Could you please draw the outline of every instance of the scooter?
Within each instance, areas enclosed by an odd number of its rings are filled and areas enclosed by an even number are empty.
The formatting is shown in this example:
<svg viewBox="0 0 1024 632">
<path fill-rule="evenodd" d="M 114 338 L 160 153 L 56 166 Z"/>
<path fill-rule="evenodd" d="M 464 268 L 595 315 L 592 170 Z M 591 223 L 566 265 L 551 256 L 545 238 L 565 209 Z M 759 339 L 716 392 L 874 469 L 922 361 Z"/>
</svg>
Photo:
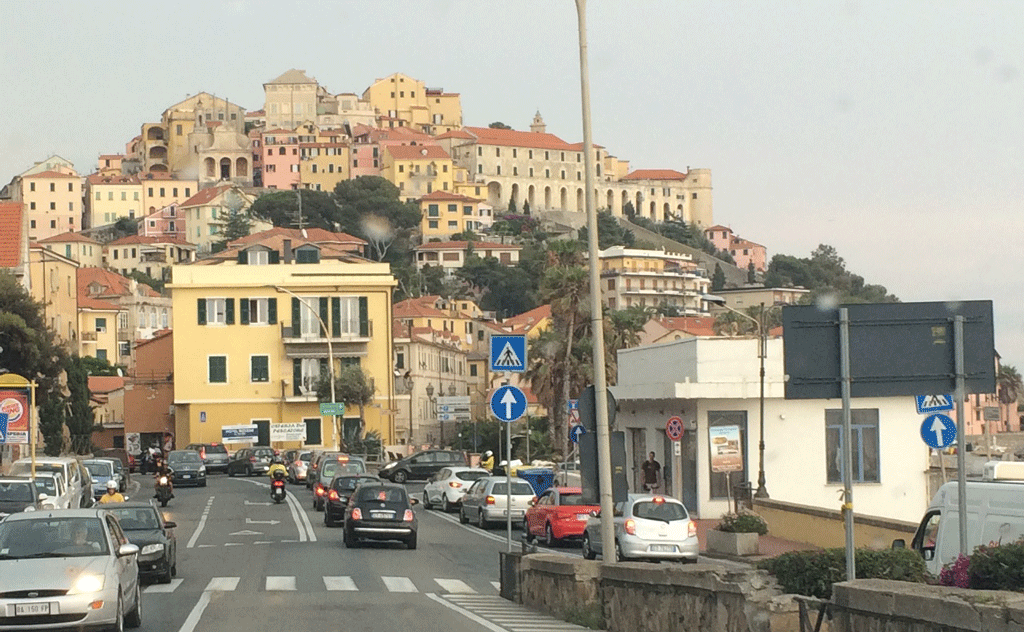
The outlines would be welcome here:
<svg viewBox="0 0 1024 632">
<path fill-rule="evenodd" d="M 157 479 L 156 488 L 156 497 L 162 507 L 166 507 L 169 501 L 173 496 L 171 487 L 170 474 L 162 475 Z"/>
<path fill-rule="evenodd" d="M 285 498 L 286 494 L 285 487 L 284 472 L 279 470 L 274 472 L 274 478 L 271 483 L 271 498 L 276 503 L 282 502 Z"/>
</svg>

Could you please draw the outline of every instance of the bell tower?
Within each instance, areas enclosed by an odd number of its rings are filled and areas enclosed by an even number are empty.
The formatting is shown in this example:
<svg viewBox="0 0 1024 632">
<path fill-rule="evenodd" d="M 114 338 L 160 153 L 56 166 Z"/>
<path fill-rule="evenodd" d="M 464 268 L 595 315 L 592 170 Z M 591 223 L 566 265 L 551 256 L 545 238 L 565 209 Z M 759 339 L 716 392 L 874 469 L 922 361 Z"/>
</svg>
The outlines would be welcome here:
<svg viewBox="0 0 1024 632">
<path fill-rule="evenodd" d="M 530 131 L 536 133 L 546 133 L 546 125 L 538 109 L 532 121 L 530 127 Z"/>
</svg>

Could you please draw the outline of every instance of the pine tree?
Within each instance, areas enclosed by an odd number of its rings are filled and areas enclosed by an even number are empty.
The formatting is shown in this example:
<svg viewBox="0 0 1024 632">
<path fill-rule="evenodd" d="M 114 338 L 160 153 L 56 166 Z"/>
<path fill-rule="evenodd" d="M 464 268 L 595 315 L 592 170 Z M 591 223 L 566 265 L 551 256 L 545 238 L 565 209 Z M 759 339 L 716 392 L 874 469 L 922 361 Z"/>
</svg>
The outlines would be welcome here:
<svg viewBox="0 0 1024 632">
<path fill-rule="evenodd" d="M 712 291 L 718 291 L 724 288 L 726 279 L 720 264 L 716 263 L 715 270 L 712 277 Z"/>
</svg>

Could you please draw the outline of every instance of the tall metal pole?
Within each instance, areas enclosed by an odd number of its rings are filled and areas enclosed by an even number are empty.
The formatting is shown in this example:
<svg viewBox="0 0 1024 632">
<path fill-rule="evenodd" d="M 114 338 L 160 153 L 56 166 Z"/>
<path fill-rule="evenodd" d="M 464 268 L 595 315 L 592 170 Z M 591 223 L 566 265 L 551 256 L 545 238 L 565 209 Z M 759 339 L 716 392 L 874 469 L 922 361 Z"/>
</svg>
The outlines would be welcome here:
<svg viewBox="0 0 1024 632">
<path fill-rule="evenodd" d="M 959 550 L 961 555 L 968 555 L 967 522 L 967 499 L 965 457 L 966 447 L 964 418 L 965 402 L 965 389 L 963 331 L 964 319 L 963 315 L 956 315 L 954 321 L 955 396 L 956 404 L 957 450 L 957 471 Z"/>
<path fill-rule="evenodd" d="M 610 446 L 610 431 L 608 422 L 603 315 L 600 290 L 600 272 L 597 212 L 595 204 L 595 162 L 590 109 L 589 73 L 587 52 L 586 17 L 586 0 L 575 0 L 578 18 L 584 165 L 585 177 L 585 197 L 588 231 L 589 274 L 593 363 L 600 494 L 602 548 L 606 560 L 614 555 L 613 499 Z"/>
<path fill-rule="evenodd" d="M 764 438 L 765 432 L 765 369 L 767 336 L 764 307 L 763 301 L 760 305 L 760 312 L 758 322 L 759 335 L 760 381 L 759 406 L 759 459 L 758 486 L 755 494 L 755 498 L 769 498 L 765 483 L 765 442 Z"/>
<path fill-rule="evenodd" d="M 852 433 L 851 386 L 849 340 L 849 316 L 847 308 L 840 308 L 840 353 L 842 404 L 842 429 L 844 501 L 842 506 L 845 526 L 846 570 L 847 582 L 856 579 L 855 558 L 853 500 L 852 479 Z"/>
<path fill-rule="evenodd" d="M 512 530 L 511 507 L 511 466 L 512 456 L 511 451 L 512 445 L 511 440 L 512 422 L 504 423 L 506 432 L 506 496 L 507 547 L 507 552 L 512 553 Z"/>
</svg>

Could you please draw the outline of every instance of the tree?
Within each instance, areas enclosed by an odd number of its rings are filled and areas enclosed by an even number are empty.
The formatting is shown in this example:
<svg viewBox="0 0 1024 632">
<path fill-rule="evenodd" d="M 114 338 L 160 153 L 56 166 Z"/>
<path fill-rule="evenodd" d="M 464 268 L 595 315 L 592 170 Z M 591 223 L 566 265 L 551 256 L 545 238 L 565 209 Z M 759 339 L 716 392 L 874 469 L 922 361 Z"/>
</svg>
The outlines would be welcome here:
<svg viewBox="0 0 1024 632">
<path fill-rule="evenodd" d="M 517 205 L 515 198 L 511 197 L 508 204 L 506 212 L 507 214 L 511 214 L 513 215 L 518 214 Z"/>
<path fill-rule="evenodd" d="M 720 263 L 716 263 L 714 272 L 712 278 L 711 288 L 713 292 L 718 291 L 724 288 L 726 279 Z"/>
<path fill-rule="evenodd" d="M 753 261 L 749 261 L 747 268 L 747 282 L 752 284 L 756 282 L 756 269 L 754 265 Z"/>
<path fill-rule="evenodd" d="M 112 239 L 114 240 L 138 234 L 138 220 L 127 217 L 121 217 L 113 224 Z"/>
<path fill-rule="evenodd" d="M 358 425 L 346 423 L 343 418 L 338 429 L 339 435 L 342 439 L 343 446 L 350 446 L 360 440 L 365 424 L 365 407 L 374 401 L 375 389 L 372 379 L 370 380 L 359 365 L 346 365 L 335 375 L 335 393 L 336 401 L 342 402 L 348 407 L 359 407 L 359 420 Z M 320 402 L 331 402 L 330 378 L 319 380 L 317 387 L 317 397 Z"/>
<path fill-rule="evenodd" d="M 481 239 L 478 234 L 471 230 L 467 230 L 462 232 L 453 234 L 451 237 L 451 241 L 468 241 L 466 242 L 480 241 Z"/>
<path fill-rule="evenodd" d="M 1013 404 L 1019 401 L 1024 392 L 1024 383 L 1020 374 L 1014 366 L 999 363 L 996 382 L 998 395 L 1000 400 L 1003 404 Z"/>
<path fill-rule="evenodd" d="M 513 128 L 499 121 L 490 123 L 488 127 L 492 129 L 499 129 L 512 130 Z"/>
<path fill-rule="evenodd" d="M 814 250 L 809 258 L 802 259 L 788 255 L 775 255 L 769 263 L 768 269 L 765 274 L 764 283 L 766 287 L 803 287 L 812 291 L 804 300 L 808 302 L 816 302 L 828 296 L 833 302 L 844 303 L 864 303 L 897 302 L 898 298 L 888 293 L 885 287 L 878 285 L 866 284 L 863 278 L 848 271 L 844 261 L 833 247 L 822 244 Z"/>
<path fill-rule="evenodd" d="M 225 249 L 229 243 L 236 240 L 247 236 L 251 234 L 254 223 L 249 214 L 243 210 L 231 210 L 219 241 L 215 243 L 215 249 L 218 251 Z"/>
<path fill-rule="evenodd" d="M 388 252 L 396 241 L 407 242 L 412 230 L 420 225 L 422 214 L 417 204 L 401 202 L 399 188 L 384 178 L 377 176 L 360 176 L 354 179 L 340 181 L 332 194 L 337 207 L 340 230 L 364 239 L 370 244 L 371 256 L 378 261 L 400 261 L 409 250 L 404 248 L 392 257 Z"/>
<path fill-rule="evenodd" d="M 119 375 L 118 370 L 123 371 L 123 367 L 119 367 L 112 365 L 105 359 L 97 358 L 90 356 L 85 356 L 76 359 L 87 375 L 106 376 L 114 376 Z"/>
<path fill-rule="evenodd" d="M 92 451 L 92 435 L 95 425 L 93 407 L 90 402 L 90 393 L 88 385 L 88 378 L 89 374 L 86 368 L 87 364 L 82 357 L 72 356 L 67 373 L 67 386 L 70 393 L 68 413 L 66 419 L 66 425 L 68 429 L 70 438 L 70 449 L 77 454 L 86 454 Z"/>
<path fill-rule="evenodd" d="M 158 280 L 151 277 L 140 270 L 133 270 L 126 276 L 148 286 L 157 292 L 162 294 L 165 284 L 165 280 Z"/>
<path fill-rule="evenodd" d="M 627 201 L 623 206 L 623 215 L 632 222 L 637 215 L 635 207 L 631 201 Z"/>
<path fill-rule="evenodd" d="M 320 191 L 303 190 L 275 191 L 260 196 L 249 208 L 249 216 L 271 222 L 276 227 L 299 227 L 299 201 L 301 196 L 302 223 L 303 227 L 318 228 L 333 231 L 337 231 L 338 210 L 330 194 Z"/>
<path fill-rule="evenodd" d="M 599 248 L 603 250 L 615 246 L 623 246 L 628 248 L 634 245 L 635 238 L 633 232 L 623 228 L 612 214 L 606 210 L 600 210 L 597 216 L 598 238 Z M 588 227 L 581 227 L 578 232 L 579 240 L 585 244 L 588 243 Z"/>
<path fill-rule="evenodd" d="M 523 205 L 523 215 L 525 215 L 529 216 L 530 214 L 530 205 L 528 200 L 524 200 Z"/>
</svg>

